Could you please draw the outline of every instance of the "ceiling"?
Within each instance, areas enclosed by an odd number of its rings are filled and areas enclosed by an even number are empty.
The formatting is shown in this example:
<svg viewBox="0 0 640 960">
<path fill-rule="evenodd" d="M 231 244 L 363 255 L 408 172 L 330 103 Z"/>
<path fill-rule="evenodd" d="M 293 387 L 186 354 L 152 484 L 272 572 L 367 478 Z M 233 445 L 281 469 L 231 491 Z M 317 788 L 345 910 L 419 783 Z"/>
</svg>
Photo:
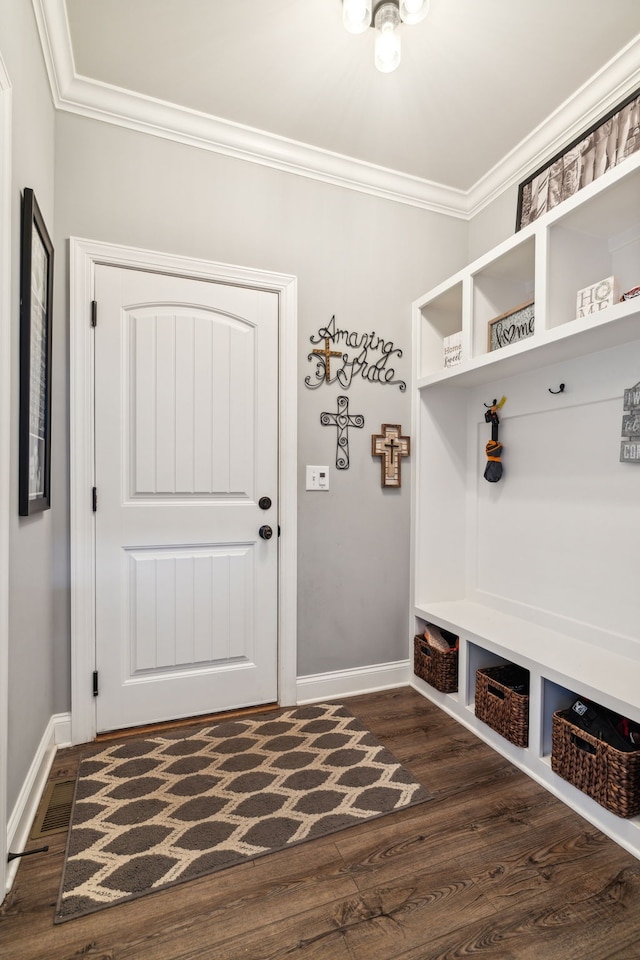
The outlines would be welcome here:
<svg viewBox="0 0 640 960">
<path fill-rule="evenodd" d="M 355 37 L 342 28 L 340 0 L 33 0 L 57 106 L 227 153 L 374 192 L 463 215 L 473 213 L 507 183 L 521 178 L 640 85 L 640 3 L 636 0 L 454 0 L 433 0 L 426 20 L 415 26 L 401 25 L 403 60 L 395 74 L 380 74 L 373 65 L 374 30 Z"/>
</svg>

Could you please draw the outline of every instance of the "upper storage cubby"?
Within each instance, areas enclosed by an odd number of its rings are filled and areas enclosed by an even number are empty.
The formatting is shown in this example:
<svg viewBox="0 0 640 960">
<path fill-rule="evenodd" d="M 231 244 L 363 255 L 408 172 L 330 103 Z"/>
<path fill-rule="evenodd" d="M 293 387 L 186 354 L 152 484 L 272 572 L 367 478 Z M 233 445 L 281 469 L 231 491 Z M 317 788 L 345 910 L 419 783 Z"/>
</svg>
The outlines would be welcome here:
<svg viewBox="0 0 640 960">
<path fill-rule="evenodd" d="M 619 302 L 621 294 L 640 284 L 640 152 L 632 156 L 473 263 L 414 304 L 416 331 L 416 377 L 418 389 L 446 380 L 468 387 L 500 377 L 516 375 L 545 363 L 560 361 L 640 338 L 637 323 L 640 299 Z M 615 296 L 613 304 L 578 315 L 578 292 L 614 276 Z M 461 341 L 461 360 L 454 365 L 445 364 L 445 339 L 456 333 Z"/>
<path fill-rule="evenodd" d="M 523 308 L 527 304 L 534 300 L 535 274 L 535 238 L 530 236 L 504 252 L 500 256 L 485 263 L 472 276 L 472 319 L 473 357 L 480 357 L 490 351 L 490 322 Z"/>
<path fill-rule="evenodd" d="M 564 213 L 561 205 L 557 218 L 549 225 L 547 327 L 551 328 L 574 321 L 576 317 L 576 299 L 578 291 L 611 276 L 615 277 L 618 300 L 622 293 L 640 283 L 640 168 L 636 168 L 623 177 L 625 164 L 614 171 L 619 177 L 583 202 Z"/>
<path fill-rule="evenodd" d="M 422 327 L 418 360 L 420 377 L 436 373 L 445 368 L 444 342 L 446 338 L 462 333 L 463 319 L 463 283 L 461 279 L 457 281 L 453 279 L 452 283 L 437 289 L 429 300 L 423 303 L 421 307 Z"/>
</svg>

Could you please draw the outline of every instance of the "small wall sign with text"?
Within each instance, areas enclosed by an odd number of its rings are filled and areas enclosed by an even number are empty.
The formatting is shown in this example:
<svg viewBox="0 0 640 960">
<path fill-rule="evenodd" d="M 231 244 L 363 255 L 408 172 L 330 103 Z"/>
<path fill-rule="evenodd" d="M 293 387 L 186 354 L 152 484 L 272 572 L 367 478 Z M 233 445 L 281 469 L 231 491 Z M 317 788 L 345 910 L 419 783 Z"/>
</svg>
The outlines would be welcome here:
<svg viewBox="0 0 640 960">
<path fill-rule="evenodd" d="M 460 363 L 462 358 L 462 332 L 459 331 L 454 334 L 443 338 L 444 362 L 444 367 L 447 368 L 454 366 Z"/>
<path fill-rule="evenodd" d="M 321 327 L 316 334 L 310 337 L 310 342 L 316 346 L 308 356 L 308 360 L 316 362 L 315 374 L 305 377 L 305 385 L 311 389 L 315 389 L 325 383 L 338 382 L 341 389 L 348 389 L 355 377 L 359 377 L 368 382 L 391 386 L 397 386 L 403 393 L 407 388 L 406 382 L 396 377 L 396 371 L 391 362 L 402 357 L 403 351 L 395 346 L 393 342 L 377 335 L 374 330 L 368 334 L 337 328 L 334 314 L 327 326 Z"/>
<path fill-rule="evenodd" d="M 614 291 L 615 284 L 614 277 L 612 276 L 582 289 L 577 292 L 576 309 L 576 318 L 579 319 L 591 315 L 596 314 L 610 306 L 614 303 L 615 292 Z"/>
<path fill-rule="evenodd" d="M 489 332 L 488 343 L 488 348 L 490 352 L 533 336 L 535 329 L 535 320 L 534 301 L 528 301 L 490 321 L 488 327 Z"/>
<path fill-rule="evenodd" d="M 626 463 L 640 463 L 640 381 L 635 386 L 624 389 L 624 398 L 622 428 L 621 432 L 622 436 L 620 452 L 620 461 Z"/>
</svg>

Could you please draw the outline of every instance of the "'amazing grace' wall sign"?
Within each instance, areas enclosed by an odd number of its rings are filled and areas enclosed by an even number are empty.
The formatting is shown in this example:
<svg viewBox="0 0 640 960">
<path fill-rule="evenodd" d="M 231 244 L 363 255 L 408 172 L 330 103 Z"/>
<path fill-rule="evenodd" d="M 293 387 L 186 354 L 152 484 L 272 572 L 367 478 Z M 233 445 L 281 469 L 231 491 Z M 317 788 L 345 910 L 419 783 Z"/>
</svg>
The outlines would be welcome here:
<svg viewBox="0 0 640 960">
<path fill-rule="evenodd" d="M 397 385 L 402 392 L 406 390 L 406 382 L 396 378 L 396 370 L 389 364 L 392 357 L 402 358 L 402 350 L 394 346 L 393 341 L 386 341 L 375 333 L 360 333 L 336 328 L 335 314 L 327 326 L 319 328 L 317 334 L 310 336 L 310 342 L 317 346 L 308 356 L 308 360 L 316 362 L 315 374 L 305 377 L 305 383 L 309 388 L 314 389 L 325 383 L 337 382 L 342 389 L 348 389 L 354 379 L 359 376 L 367 381 L 384 385 Z"/>
</svg>

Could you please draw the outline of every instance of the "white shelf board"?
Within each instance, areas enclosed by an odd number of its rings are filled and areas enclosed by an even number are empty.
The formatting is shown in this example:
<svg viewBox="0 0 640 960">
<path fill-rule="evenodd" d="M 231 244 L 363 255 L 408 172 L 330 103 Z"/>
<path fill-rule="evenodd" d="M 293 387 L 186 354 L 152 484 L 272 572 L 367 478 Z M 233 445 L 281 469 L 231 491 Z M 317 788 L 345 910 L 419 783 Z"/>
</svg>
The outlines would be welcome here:
<svg viewBox="0 0 640 960">
<path fill-rule="evenodd" d="M 414 615 L 457 633 L 472 634 L 472 641 L 501 656 L 564 686 L 582 696 L 593 700 L 640 721 L 640 708 L 638 694 L 640 687 L 640 662 L 611 651 L 606 652 L 594 645 L 569 635 L 541 627 L 533 623 L 473 602 L 461 600 L 417 604 Z"/>
<path fill-rule="evenodd" d="M 472 387 L 493 381 L 500 377 L 511 377 L 548 364 L 560 362 L 640 339 L 640 297 L 614 305 L 597 315 L 574 320 L 540 332 L 532 337 L 496 351 L 463 362 L 453 368 L 443 369 L 417 380 L 416 387 L 422 389 L 441 383 L 448 383 L 457 387 Z"/>
</svg>

